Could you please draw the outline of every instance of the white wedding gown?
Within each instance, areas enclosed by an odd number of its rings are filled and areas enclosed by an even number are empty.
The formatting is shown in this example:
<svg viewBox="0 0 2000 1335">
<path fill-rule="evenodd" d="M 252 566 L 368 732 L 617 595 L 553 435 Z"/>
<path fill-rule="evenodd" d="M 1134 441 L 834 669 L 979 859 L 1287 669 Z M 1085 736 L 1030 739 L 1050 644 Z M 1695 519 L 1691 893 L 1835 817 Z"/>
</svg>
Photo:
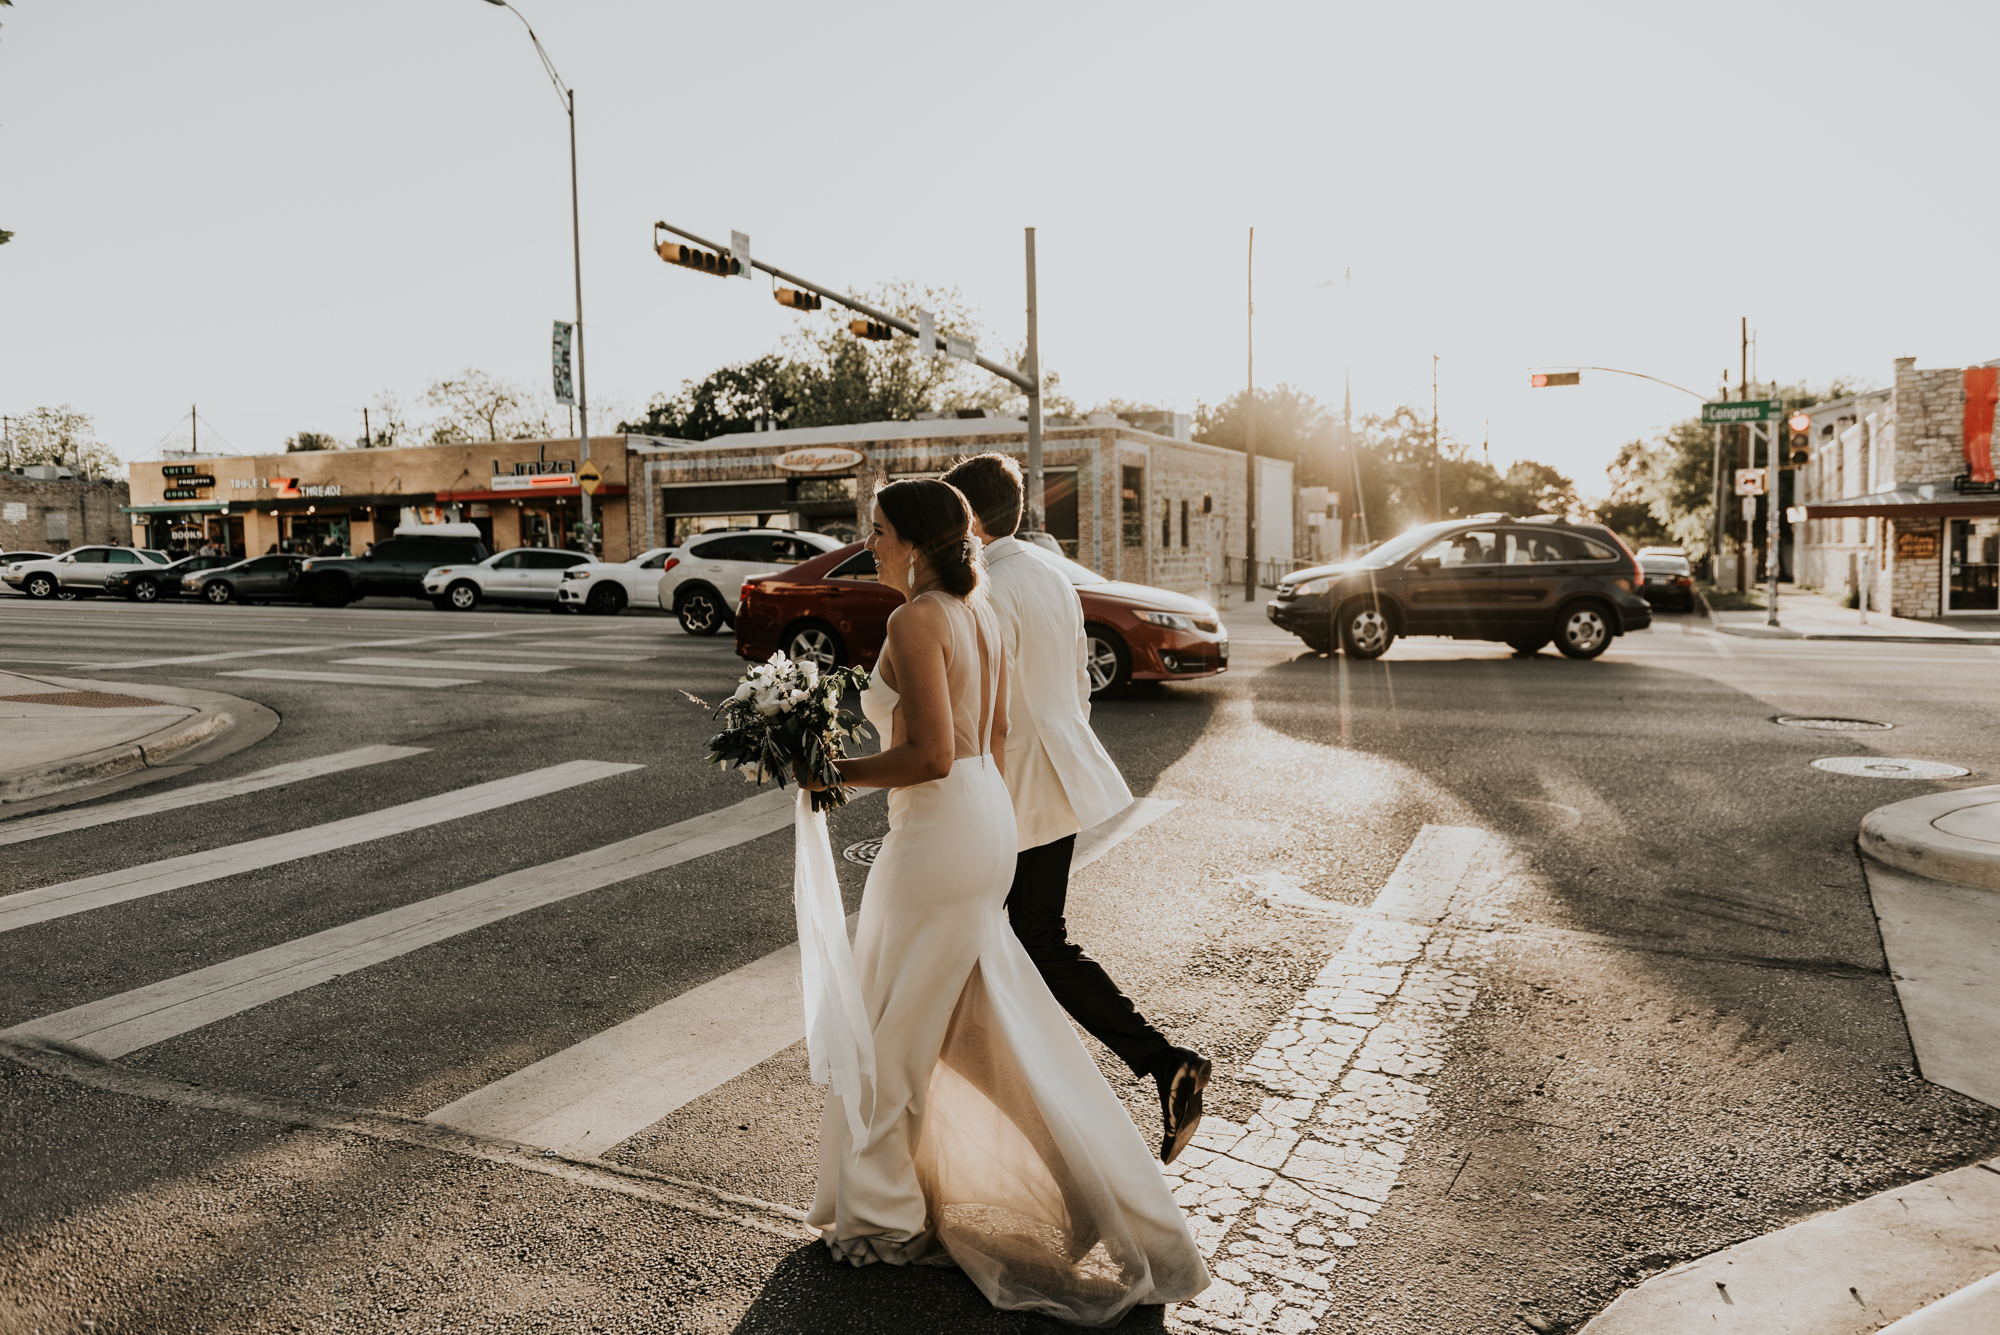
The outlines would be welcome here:
<svg viewBox="0 0 2000 1335">
<path fill-rule="evenodd" d="M 1208 1285 L 1204 1262 L 1156 1161 L 1010 928 L 1004 907 L 1016 860 L 1013 805 L 987 747 L 1001 641 L 984 601 L 927 593 L 945 608 L 953 629 L 947 670 L 957 757 L 945 778 L 888 792 L 890 828 L 867 880 L 850 963 L 843 931 L 830 930 L 825 910 L 807 947 L 807 999 L 816 1077 L 824 1079 L 831 1047 L 832 1085 L 822 1122 L 818 1190 L 809 1219 L 836 1255 L 852 1263 L 958 1264 L 997 1308 L 1040 1311 L 1079 1325 L 1111 1325 L 1135 1304 L 1185 1301 Z M 881 680 L 879 667 L 862 699 L 864 712 L 889 746 L 898 695 Z M 819 836 L 808 860 L 808 825 L 801 824 L 801 922 L 807 874 L 832 877 L 823 820 L 813 820 Z"/>
</svg>

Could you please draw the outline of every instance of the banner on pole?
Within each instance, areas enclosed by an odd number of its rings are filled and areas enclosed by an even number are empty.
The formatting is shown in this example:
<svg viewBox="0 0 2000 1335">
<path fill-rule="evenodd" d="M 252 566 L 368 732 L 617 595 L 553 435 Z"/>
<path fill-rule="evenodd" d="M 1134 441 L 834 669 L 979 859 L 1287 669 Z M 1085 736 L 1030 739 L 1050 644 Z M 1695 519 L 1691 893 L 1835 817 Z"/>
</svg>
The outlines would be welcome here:
<svg viewBox="0 0 2000 1335">
<path fill-rule="evenodd" d="M 921 309 L 917 312 L 919 329 L 918 346 L 919 356 L 926 358 L 934 358 L 937 353 L 937 344 L 935 318 L 931 312 Z"/>
<path fill-rule="evenodd" d="M 749 235 L 736 231 L 732 231 L 730 257 L 738 263 L 737 275 L 747 280 L 752 277 L 752 268 L 751 245 Z"/>
<path fill-rule="evenodd" d="M 555 321 L 552 342 L 552 373 L 554 396 L 558 404 L 574 407 L 576 402 L 572 366 L 572 349 L 574 326 L 569 322 Z"/>
</svg>

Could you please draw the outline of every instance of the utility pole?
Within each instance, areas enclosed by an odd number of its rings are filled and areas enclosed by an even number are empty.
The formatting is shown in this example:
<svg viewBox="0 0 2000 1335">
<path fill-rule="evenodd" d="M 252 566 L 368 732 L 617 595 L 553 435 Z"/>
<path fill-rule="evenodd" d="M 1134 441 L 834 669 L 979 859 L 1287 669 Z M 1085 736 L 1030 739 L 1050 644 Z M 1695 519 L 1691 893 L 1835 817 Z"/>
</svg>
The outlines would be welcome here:
<svg viewBox="0 0 2000 1335">
<path fill-rule="evenodd" d="M 191 422 L 192 447 L 191 452 L 198 454 L 198 409 L 196 405 L 191 405 L 190 418 Z"/>
<path fill-rule="evenodd" d="M 1742 521 L 1741 536 L 1738 543 L 1736 581 L 1737 593 L 1746 593 L 1748 588 L 1747 568 L 1751 557 L 1751 520 L 1746 514 Z M 1749 396 L 1749 338 L 1747 330 L 1747 317 L 1740 317 L 1740 351 L 1739 400 L 1747 400 Z M 1754 467 L 1754 439 L 1751 426 L 1746 423 L 1742 428 L 1740 449 L 1743 459 L 1739 467 Z"/>
<path fill-rule="evenodd" d="M 1709 558 L 1711 583 L 1719 583 L 1719 561 L 1724 547 L 1725 501 L 1726 493 L 1722 486 L 1721 461 L 1723 426 L 1719 423 L 1714 426 L 1713 438 L 1711 502 L 1712 509 L 1711 540 Z M 1722 391 L 1719 398 L 1727 402 L 1729 379 L 1726 367 L 1721 374 Z"/>
<path fill-rule="evenodd" d="M 1248 387 L 1245 400 L 1246 416 L 1246 518 L 1245 603 L 1250 605 L 1256 601 L 1257 519 L 1257 498 L 1256 413 L 1254 367 L 1254 226 L 1249 229 L 1249 245 L 1246 275 L 1246 346 Z"/>
<path fill-rule="evenodd" d="M 373 448 L 373 443 L 368 408 L 364 407 L 362 411 L 364 418 L 364 427 L 363 448 Z"/>
<path fill-rule="evenodd" d="M 1043 410 L 1038 344 L 1038 326 L 1035 227 L 1025 228 L 1027 345 L 1025 372 L 1033 386 L 1027 392 L 1028 485 L 1027 517 L 1029 532 L 1045 532 L 1043 446 Z M 927 348 L 920 351 L 928 358 L 934 351 Z"/>
<path fill-rule="evenodd" d="M 1434 518 L 1440 520 L 1444 518 L 1442 503 L 1441 478 L 1441 450 L 1439 430 L 1438 391 L 1438 355 L 1433 354 L 1433 451 L 1434 473 Z"/>
</svg>

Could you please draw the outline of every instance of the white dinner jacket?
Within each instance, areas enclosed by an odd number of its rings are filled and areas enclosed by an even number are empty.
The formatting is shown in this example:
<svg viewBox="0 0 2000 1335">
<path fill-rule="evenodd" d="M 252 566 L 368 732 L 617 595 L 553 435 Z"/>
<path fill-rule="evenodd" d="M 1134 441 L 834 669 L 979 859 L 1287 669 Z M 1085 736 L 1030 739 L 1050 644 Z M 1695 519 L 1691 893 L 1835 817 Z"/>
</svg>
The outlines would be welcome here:
<svg viewBox="0 0 2000 1335">
<path fill-rule="evenodd" d="M 1095 826 L 1124 809 L 1134 799 L 1124 780 L 1090 726 L 1085 627 L 1080 596 L 1061 571 L 1011 535 L 988 543 L 983 553 L 992 608 L 999 623 L 1007 657 L 1009 681 L 1005 776 L 1015 810 L 1020 850 L 1038 847 Z"/>
</svg>

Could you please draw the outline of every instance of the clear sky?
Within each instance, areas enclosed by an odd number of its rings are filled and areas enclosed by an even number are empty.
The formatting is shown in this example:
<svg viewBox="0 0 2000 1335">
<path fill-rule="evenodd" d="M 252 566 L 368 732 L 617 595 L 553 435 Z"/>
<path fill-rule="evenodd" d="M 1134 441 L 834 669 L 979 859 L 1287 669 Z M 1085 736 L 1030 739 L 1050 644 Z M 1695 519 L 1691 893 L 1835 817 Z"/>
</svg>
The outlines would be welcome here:
<svg viewBox="0 0 2000 1335">
<path fill-rule="evenodd" d="M 758 2 L 702 7 L 643 0 L 518 0 L 578 97 L 588 369 L 594 399 L 637 409 L 652 393 L 774 347 L 796 318 L 771 302 L 768 280 L 723 282 L 663 266 L 647 247 L 656 217 L 720 238 L 745 230 L 757 256 L 838 287 L 902 278 L 959 286 L 1002 346 L 1023 337 L 1022 227 L 1038 227 L 1044 360 L 1082 404 L 1116 396 L 1190 411 L 1243 385 L 1245 232 L 1256 225 L 1257 375 L 1337 402 L 1349 368 L 1359 413 L 1428 402 L 1436 353 L 1446 431 L 1564 469 L 1593 494 L 1619 444 L 1685 414 L 1695 400 L 1642 381 L 1587 374 L 1577 389 L 1529 390 L 1528 367 L 1577 363 L 1632 368 L 1705 393 L 1737 362 L 1737 317 L 1751 318 L 1764 379 L 1889 378 L 1894 356 L 1953 366 L 2000 357 L 2000 122 L 1995 100 L 2000 4 L 1954 3 L 1291 4 Z M 545 386 L 550 322 L 572 310 L 566 121 L 519 22 L 481 0 L 20 0 L 0 14 L 0 226 L 18 233 L 0 252 L 0 411 L 72 403 L 126 459 L 153 457 L 191 404 L 240 452 L 270 451 L 301 428 L 357 437 L 362 405 L 466 367 Z"/>
</svg>

